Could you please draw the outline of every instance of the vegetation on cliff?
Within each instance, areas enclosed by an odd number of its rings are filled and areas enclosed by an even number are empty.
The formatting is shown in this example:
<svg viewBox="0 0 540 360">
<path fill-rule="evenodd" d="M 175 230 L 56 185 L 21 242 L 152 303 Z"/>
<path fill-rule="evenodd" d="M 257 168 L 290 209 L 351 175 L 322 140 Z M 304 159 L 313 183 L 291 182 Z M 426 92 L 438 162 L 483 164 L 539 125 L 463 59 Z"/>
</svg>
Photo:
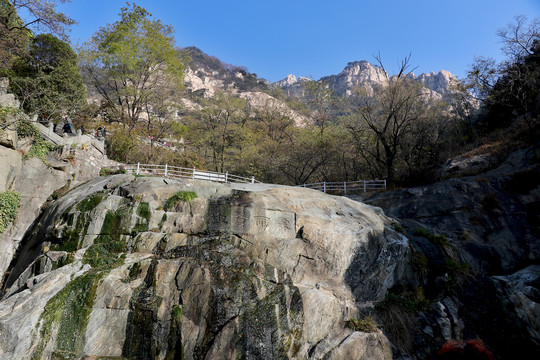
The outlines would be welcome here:
<svg viewBox="0 0 540 360">
<path fill-rule="evenodd" d="M 18 209 L 20 201 L 20 196 L 17 192 L 13 191 L 7 191 L 0 193 L 0 234 L 2 234 L 9 225 L 14 222 L 17 216 Z"/>
</svg>

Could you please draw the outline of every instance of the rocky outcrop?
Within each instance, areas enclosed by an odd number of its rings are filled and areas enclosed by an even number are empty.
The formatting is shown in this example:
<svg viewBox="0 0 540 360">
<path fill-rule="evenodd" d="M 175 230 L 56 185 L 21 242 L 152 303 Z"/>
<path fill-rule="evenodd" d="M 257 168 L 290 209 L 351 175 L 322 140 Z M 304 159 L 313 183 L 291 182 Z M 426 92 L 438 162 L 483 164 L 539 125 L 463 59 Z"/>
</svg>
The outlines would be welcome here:
<svg viewBox="0 0 540 360">
<path fill-rule="evenodd" d="M 305 77 L 300 76 L 297 78 L 294 74 L 290 74 L 282 80 L 278 81 L 272 84 L 280 88 L 284 91 L 287 96 L 292 97 L 299 97 L 303 96 L 303 89 L 301 84 L 307 81 L 311 81 L 312 79 Z"/>
<path fill-rule="evenodd" d="M 406 265 L 410 255 L 408 240 L 389 225 L 391 221 L 376 208 L 344 198 L 329 196 L 313 190 L 260 184 L 224 185 L 201 181 L 181 181 L 159 178 L 136 178 L 130 175 L 117 175 L 106 178 L 98 178 L 71 191 L 48 207 L 25 237 L 23 246 L 4 285 L 5 296 L 0 303 L 0 354 L 3 359 L 51 358 L 55 356 L 88 357 L 120 357 L 132 359 L 199 359 L 224 358 L 271 359 L 275 358 L 314 359 L 392 359 L 391 345 L 380 330 L 368 333 L 345 327 L 345 320 L 362 317 L 360 311 L 383 299 L 388 289 L 409 276 L 410 270 Z M 175 195 L 186 200 L 173 205 L 169 199 Z"/>
<path fill-rule="evenodd" d="M 187 69 L 184 77 L 188 87 L 192 92 L 202 91 L 205 97 L 211 97 L 215 95 L 216 91 L 221 91 L 226 90 L 226 88 L 223 80 L 217 78 L 217 74 L 208 73 L 202 70 L 197 70 Z"/>
<path fill-rule="evenodd" d="M 247 100 L 250 107 L 263 112 L 270 116 L 274 116 L 287 117 L 293 120 L 296 126 L 303 126 L 308 120 L 306 117 L 299 114 L 288 107 L 284 102 L 273 97 L 265 93 L 259 92 L 243 92 L 239 93 L 239 97 Z"/>
<path fill-rule="evenodd" d="M 9 83 L 9 79 L 7 78 L 0 78 L 0 106 L 8 107 L 19 108 L 20 104 L 19 102 L 15 97 L 15 95 L 8 93 Z"/>
<path fill-rule="evenodd" d="M 0 146 L 0 192 L 11 190 L 20 193 L 21 201 L 16 222 L 0 235 L 0 279 L 2 279 L 25 233 L 39 215 L 41 208 L 51 196 L 56 197 L 72 188 L 98 176 L 101 167 L 118 165 L 118 163 L 108 159 L 97 150 L 92 147 L 85 149 L 71 149 L 67 148 L 61 152 L 52 154 L 45 162 L 37 158 L 30 158 L 25 160 L 18 150 Z"/>
<path fill-rule="evenodd" d="M 428 74 L 424 73 L 413 79 L 418 82 L 422 84 L 427 88 L 441 96 L 441 98 L 446 98 L 452 95 L 453 92 L 455 92 L 455 88 L 457 81 L 457 77 L 453 74 L 446 70 L 442 70 L 437 73 L 431 72 Z"/>
<path fill-rule="evenodd" d="M 426 340 L 431 337 L 433 324 L 439 323 L 443 330 L 442 337 L 464 339 L 482 338 L 499 359 L 527 358 L 530 354 L 540 351 L 540 323 L 538 319 L 540 300 L 540 274 L 537 267 L 540 257 L 540 187 L 537 180 L 540 173 L 540 144 L 513 153 L 496 169 L 469 177 L 455 178 L 429 185 L 385 193 L 365 200 L 369 203 L 383 208 L 388 215 L 399 219 L 399 227 L 410 239 L 414 255 L 412 261 L 419 273 L 419 285 L 441 304 L 441 311 L 433 307 L 416 318 L 424 334 L 417 339 L 415 351 L 419 353 L 426 350 Z"/>
<path fill-rule="evenodd" d="M 33 158 L 29 159 L 23 162 L 21 154 L 15 150 L 0 146 L 0 192 L 8 190 L 12 190 L 16 191 L 20 194 L 21 200 L 16 223 L 6 229 L 4 233 L 0 234 L 0 279 L 3 278 L 5 271 L 12 260 L 16 250 L 24 234 L 28 228 L 34 221 L 38 215 L 41 207 L 54 191 L 64 186 L 71 178 L 71 174 L 48 167 L 41 159 Z"/>
<path fill-rule="evenodd" d="M 323 77 L 319 80 L 327 83 L 330 89 L 334 90 L 338 96 L 352 96 L 355 88 L 363 88 L 369 95 L 373 94 L 374 88 L 378 86 L 384 86 L 388 80 L 388 75 L 381 67 L 373 65 L 366 61 L 349 62 L 342 72 L 336 75 L 332 75 Z M 444 69 L 437 73 L 432 72 L 422 74 L 417 77 L 412 73 L 408 75 L 415 81 L 425 86 L 427 98 L 434 100 L 442 100 L 449 101 L 455 92 L 456 76 Z M 303 94 L 301 82 L 310 80 L 311 79 L 301 77 L 297 78 L 292 74 L 283 79 L 273 84 L 281 87 L 287 95 L 298 97 Z"/>
<path fill-rule="evenodd" d="M 365 88 L 369 94 L 373 94 L 373 88 L 384 84 L 387 80 L 387 75 L 382 68 L 374 66 L 366 61 L 357 61 L 348 63 L 344 70 L 339 75 L 333 75 L 321 78 L 320 80 L 328 83 L 329 87 L 335 91 L 338 95 L 345 96 L 351 96 L 354 88 L 359 87 Z"/>
</svg>

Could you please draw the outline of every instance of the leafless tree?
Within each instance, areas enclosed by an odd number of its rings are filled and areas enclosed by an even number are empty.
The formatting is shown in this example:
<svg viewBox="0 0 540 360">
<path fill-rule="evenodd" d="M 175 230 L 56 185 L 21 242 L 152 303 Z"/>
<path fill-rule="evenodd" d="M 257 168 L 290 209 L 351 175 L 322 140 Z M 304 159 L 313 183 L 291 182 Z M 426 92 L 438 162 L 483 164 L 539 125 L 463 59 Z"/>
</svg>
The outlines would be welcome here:
<svg viewBox="0 0 540 360">
<path fill-rule="evenodd" d="M 355 110 L 349 128 L 359 142 L 358 147 L 373 172 L 378 172 L 377 176 L 384 176 L 391 184 L 394 180 L 398 161 L 410 161 L 410 156 L 402 152 L 414 150 L 406 144 L 411 141 L 412 133 L 421 136 L 427 136 L 422 126 L 427 123 L 423 120 L 430 114 L 430 105 L 425 96 L 425 90 L 422 85 L 414 82 L 410 76 L 409 56 L 402 61 L 398 73 L 392 77 L 387 74 L 379 55 L 377 61 L 386 74 L 386 83 L 375 87 L 373 96 L 369 95 L 364 89 L 357 89 L 354 98 L 354 106 Z M 414 142 L 418 144 L 415 151 L 423 145 L 414 138 Z"/>
<path fill-rule="evenodd" d="M 504 28 L 498 29 L 497 34 L 500 37 L 502 45 L 501 49 L 505 55 L 509 56 L 513 62 L 523 59 L 525 56 L 533 54 L 533 46 L 536 41 L 540 40 L 540 18 L 535 18 L 529 23 L 527 16 L 521 15 L 515 17 L 515 21 Z"/>
</svg>

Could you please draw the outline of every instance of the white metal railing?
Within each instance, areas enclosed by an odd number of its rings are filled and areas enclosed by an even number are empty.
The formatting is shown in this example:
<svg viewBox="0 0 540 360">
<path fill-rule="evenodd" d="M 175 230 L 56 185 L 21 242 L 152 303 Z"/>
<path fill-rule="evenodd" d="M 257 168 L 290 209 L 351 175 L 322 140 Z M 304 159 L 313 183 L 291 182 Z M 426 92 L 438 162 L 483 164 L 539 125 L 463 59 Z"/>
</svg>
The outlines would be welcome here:
<svg viewBox="0 0 540 360">
<path fill-rule="evenodd" d="M 136 163 L 138 164 L 131 164 L 115 166 L 108 168 L 116 168 L 123 169 L 127 172 L 137 175 L 164 176 L 162 177 L 185 179 L 204 180 L 225 183 L 261 183 L 253 177 L 249 178 L 226 173 L 214 172 L 195 169 L 197 168 L 187 168 L 165 165 L 157 165 Z"/>
<path fill-rule="evenodd" d="M 330 192 L 339 192 L 344 194 L 344 195 L 361 192 L 365 193 L 369 192 L 384 191 L 386 190 L 386 180 L 357 180 L 359 181 L 343 182 L 324 182 L 300 185 L 298 186 L 322 191 L 325 193 Z"/>
</svg>

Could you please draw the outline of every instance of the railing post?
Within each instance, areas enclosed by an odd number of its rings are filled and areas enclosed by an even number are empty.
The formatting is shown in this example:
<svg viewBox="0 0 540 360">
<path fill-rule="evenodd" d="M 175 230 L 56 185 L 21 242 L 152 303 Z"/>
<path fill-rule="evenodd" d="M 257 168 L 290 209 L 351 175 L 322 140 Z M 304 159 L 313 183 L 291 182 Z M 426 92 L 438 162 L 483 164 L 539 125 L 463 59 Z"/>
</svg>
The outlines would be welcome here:
<svg viewBox="0 0 540 360">
<path fill-rule="evenodd" d="M 256 182 L 255 181 L 255 177 L 253 175 L 252 177 L 252 183 Z"/>
<path fill-rule="evenodd" d="M 193 169 L 192 178 L 195 179 L 195 174 L 196 168 L 194 167 Z"/>
<path fill-rule="evenodd" d="M 347 193 L 346 184 L 346 180 L 344 183 L 344 195 L 348 194 Z"/>
<path fill-rule="evenodd" d="M 136 175 L 139 175 L 140 167 L 140 163 L 137 163 L 137 166 Z"/>
<path fill-rule="evenodd" d="M 167 177 L 167 170 L 168 168 L 167 163 L 165 166 L 164 177 Z"/>
<path fill-rule="evenodd" d="M 324 180 L 323 185 L 323 192 L 326 193 L 326 183 Z"/>
<path fill-rule="evenodd" d="M 225 174 L 225 183 L 229 182 L 228 181 L 228 170 Z"/>
<path fill-rule="evenodd" d="M 384 189 L 386 192 L 387 184 L 386 183 L 386 179 L 384 179 Z"/>
<path fill-rule="evenodd" d="M 306 184 L 304 182 L 303 187 L 306 188 Z"/>
<path fill-rule="evenodd" d="M 368 192 L 367 191 L 366 180 L 363 180 L 364 184 L 364 193 Z"/>
</svg>

